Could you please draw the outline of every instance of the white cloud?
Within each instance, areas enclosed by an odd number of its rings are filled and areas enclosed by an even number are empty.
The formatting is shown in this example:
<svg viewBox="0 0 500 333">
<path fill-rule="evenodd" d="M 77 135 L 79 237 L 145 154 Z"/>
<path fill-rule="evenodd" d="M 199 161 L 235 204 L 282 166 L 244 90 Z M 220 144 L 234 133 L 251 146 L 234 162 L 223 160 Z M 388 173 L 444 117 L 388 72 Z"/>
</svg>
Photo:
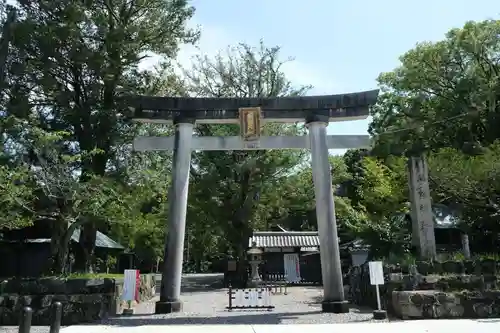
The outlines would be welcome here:
<svg viewBox="0 0 500 333">
<path fill-rule="evenodd" d="M 215 26 L 198 24 L 201 29 L 201 37 L 196 46 L 186 45 L 182 46 L 178 55 L 178 60 L 181 65 L 188 66 L 191 62 L 192 57 L 198 54 L 209 56 L 215 56 L 219 51 L 223 51 L 229 46 L 236 45 L 241 42 L 247 42 L 250 44 L 255 44 L 259 42 L 258 40 L 252 41 L 245 41 L 226 30 L 220 27 Z M 297 85 L 312 85 L 313 87 L 311 94 L 329 94 L 343 89 L 331 78 L 321 74 L 321 69 L 317 68 L 308 64 L 304 63 L 298 59 L 287 63 L 282 68 L 291 82 Z M 282 54 L 283 57 L 294 56 L 292 55 Z M 192 22 L 196 25 L 196 21 Z"/>
<path fill-rule="evenodd" d="M 205 55 L 211 57 L 224 50 L 229 46 L 236 45 L 241 42 L 247 42 L 250 44 L 255 44 L 259 42 L 258 40 L 252 41 L 245 41 L 224 29 L 218 26 L 198 24 L 194 19 L 189 26 L 193 27 L 198 26 L 201 30 L 201 38 L 195 46 L 191 45 L 182 45 L 178 54 L 177 60 L 182 67 L 189 67 L 192 59 L 195 55 Z M 322 73 L 321 68 L 317 68 L 312 64 L 308 64 L 297 59 L 287 63 L 283 66 L 283 70 L 291 82 L 296 85 L 311 85 L 314 87 L 309 93 L 315 95 L 331 94 L 337 92 L 342 91 L 343 87 L 336 82 L 333 78 Z M 144 61 L 141 65 L 143 69 L 154 67 L 161 59 L 157 56 L 152 56 Z M 286 57 L 294 55 L 282 54 L 284 60 Z"/>
<path fill-rule="evenodd" d="M 219 51 L 224 50 L 227 46 L 236 44 L 238 41 L 228 34 L 222 29 L 210 26 L 199 25 L 202 32 L 201 37 L 196 46 L 190 45 L 182 45 L 177 59 L 182 66 L 189 66 L 190 63 L 193 56 L 198 55 L 215 56 Z"/>
</svg>

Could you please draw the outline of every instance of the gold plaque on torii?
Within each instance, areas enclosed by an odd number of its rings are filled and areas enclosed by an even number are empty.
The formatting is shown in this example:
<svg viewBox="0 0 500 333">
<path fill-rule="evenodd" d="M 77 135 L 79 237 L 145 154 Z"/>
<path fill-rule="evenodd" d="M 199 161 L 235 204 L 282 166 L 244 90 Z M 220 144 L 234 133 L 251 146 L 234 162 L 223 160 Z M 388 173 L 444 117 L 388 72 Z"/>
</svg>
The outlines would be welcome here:
<svg viewBox="0 0 500 333">
<path fill-rule="evenodd" d="M 240 121 L 241 137 L 247 141 L 258 140 L 260 136 L 261 132 L 261 107 L 246 107 L 244 108 L 239 108 L 239 117 Z"/>
</svg>

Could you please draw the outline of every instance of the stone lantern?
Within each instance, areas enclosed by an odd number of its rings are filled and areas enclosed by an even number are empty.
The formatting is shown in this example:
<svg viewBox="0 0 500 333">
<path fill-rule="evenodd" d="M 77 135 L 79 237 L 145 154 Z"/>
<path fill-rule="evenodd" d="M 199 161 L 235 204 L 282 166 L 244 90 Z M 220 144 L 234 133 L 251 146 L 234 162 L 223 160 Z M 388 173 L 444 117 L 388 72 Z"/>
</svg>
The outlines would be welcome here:
<svg viewBox="0 0 500 333">
<path fill-rule="evenodd" d="M 252 242 L 252 246 L 247 252 L 247 253 L 249 257 L 249 263 L 251 267 L 251 275 L 249 283 L 249 287 L 258 287 L 261 281 L 261 279 L 258 272 L 258 267 L 259 265 L 262 261 L 262 255 L 263 251 L 257 247 L 255 241 L 253 244 Z"/>
</svg>

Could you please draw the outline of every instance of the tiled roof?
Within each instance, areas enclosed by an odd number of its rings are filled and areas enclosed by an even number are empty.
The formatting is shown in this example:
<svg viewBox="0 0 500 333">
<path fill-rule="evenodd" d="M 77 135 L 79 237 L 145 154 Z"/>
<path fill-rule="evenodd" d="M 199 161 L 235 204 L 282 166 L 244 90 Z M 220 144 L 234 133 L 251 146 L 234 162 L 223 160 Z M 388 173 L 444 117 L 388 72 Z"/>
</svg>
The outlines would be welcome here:
<svg viewBox="0 0 500 333">
<path fill-rule="evenodd" d="M 370 245 L 365 244 L 362 239 L 356 239 L 354 240 L 340 245 L 340 249 L 347 250 L 352 251 L 350 252 L 357 251 L 367 251 L 370 249 Z"/>
<path fill-rule="evenodd" d="M 450 229 L 457 228 L 461 221 L 459 217 L 459 213 L 451 208 L 441 204 L 432 204 L 432 210 L 435 229 Z M 397 213 L 392 216 L 392 219 L 399 221 L 403 219 L 407 219 L 409 224 L 411 221 L 411 213 Z"/>
<path fill-rule="evenodd" d="M 254 232 L 252 237 L 249 240 L 249 246 L 250 248 L 255 241 L 257 247 L 265 248 L 294 247 L 315 247 L 319 246 L 319 239 L 317 231 L 308 232 L 304 231 L 271 232 L 267 231 L 268 232 Z"/>
<path fill-rule="evenodd" d="M 301 247 L 300 250 L 302 252 L 318 252 L 319 250 L 319 248 L 317 247 Z"/>
<path fill-rule="evenodd" d="M 97 231 L 96 235 L 96 239 L 95 246 L 98 248 L 123 249 L 125 248 L 122 245 L 116 242 L 101 232 Z M 38 238 L 36 239 L 24 239 L 23 242 L 30 243 L 50 243 L 52 239 L 48 238 Z M 71 238 L 72 241 L 77 242 L 79 241 L 80 229 L 76 229 L 73 234 Z M 1 242 L 8 243 L 17 243 L 20 241 L 10 240 L 6 240 L 0 239 Z"/>
<path fill-rule="evenodd" d="M 99 248 L 121 249 L 125 248 L 120 244 L 116 242 L 104 234 L 98 231 L 97 231 L 96 235 L 96 239 L 95 246 Z M 73 234 L 71 238 L 73 241 L 78 242 L 79 240 L 81 230 L 80 229 L 76 229 Z"/>
</svg>

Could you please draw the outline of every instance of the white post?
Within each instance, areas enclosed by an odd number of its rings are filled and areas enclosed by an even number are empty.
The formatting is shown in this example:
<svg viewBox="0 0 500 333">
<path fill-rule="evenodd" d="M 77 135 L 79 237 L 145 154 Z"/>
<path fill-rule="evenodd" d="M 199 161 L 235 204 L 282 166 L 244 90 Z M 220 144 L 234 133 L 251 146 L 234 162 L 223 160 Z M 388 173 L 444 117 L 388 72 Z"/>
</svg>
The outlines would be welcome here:
<svg viewBox="0 0 500 333">
<path fill-rule="evenodd" d="M 235 292 L 235 306 L 242 306 L 244 302 L 244 291 L 240 289 L 237 289 Z"/>
<path fill-rule="evenodd" d="M 381 309 L 381 304 L 380 295 L 379 286 L 378 284 L 375 286 L 376 290 L 377 304 L 379 312 Z"/>
</svg>

